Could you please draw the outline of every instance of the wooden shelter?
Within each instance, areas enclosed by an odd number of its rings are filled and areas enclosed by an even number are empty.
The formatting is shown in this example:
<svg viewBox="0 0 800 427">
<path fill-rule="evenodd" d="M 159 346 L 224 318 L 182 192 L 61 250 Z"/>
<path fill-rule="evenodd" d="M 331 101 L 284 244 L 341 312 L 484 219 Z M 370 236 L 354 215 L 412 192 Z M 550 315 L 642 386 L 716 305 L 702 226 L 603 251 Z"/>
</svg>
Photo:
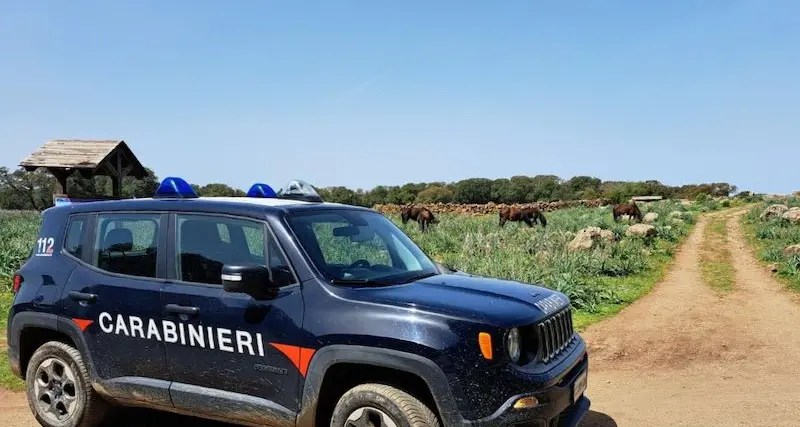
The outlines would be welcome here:
<svg viewBox="0 0 800 427">
<path fill-rule="evenodd" d="M 29 171 L 45 167 L 57 180 L 54 196 L 67 196 L 67 178 L 77 170 L 83 178 L 90 178 L 94 176 L 109 176 L 112 181 L 113 197 L 120 198 L 123 179 L 127 175 L 141 179 L 147 175 L 146 170 L 123 140 L 53 140 L 46 143 L 21 162 L 20 166 Z"/>
<path fill-rule="evenodd" d="M 663 196 L 636 196 L 631 198 L 631 202 L 641 202 L 646 203 L 658 201 L 663 200 Z"/>
</svg>

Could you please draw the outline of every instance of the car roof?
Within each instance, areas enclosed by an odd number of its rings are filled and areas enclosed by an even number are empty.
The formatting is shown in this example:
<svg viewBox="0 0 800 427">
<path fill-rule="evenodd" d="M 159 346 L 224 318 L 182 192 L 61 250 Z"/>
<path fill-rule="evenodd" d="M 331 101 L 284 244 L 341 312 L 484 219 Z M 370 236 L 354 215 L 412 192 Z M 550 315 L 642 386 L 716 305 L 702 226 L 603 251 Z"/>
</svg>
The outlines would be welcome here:
<svg viewBox="0 0 800 427">
<path fill-rule="evenodd" d="M 197 198 L 148 198 L 82 202 L 51 208 L 68 210 L 72 213 L 91 212 L 134 211 L 176 211 L 262 215 L 266 213 L 288 212 L 298 210 L 339 209 L 343 208 L 373 211 L 372 209 L 356 206 L 326 202 L 310 202 L 298 200 L 275 198 L 238 197 L 199 197 Z"/>
</svg>

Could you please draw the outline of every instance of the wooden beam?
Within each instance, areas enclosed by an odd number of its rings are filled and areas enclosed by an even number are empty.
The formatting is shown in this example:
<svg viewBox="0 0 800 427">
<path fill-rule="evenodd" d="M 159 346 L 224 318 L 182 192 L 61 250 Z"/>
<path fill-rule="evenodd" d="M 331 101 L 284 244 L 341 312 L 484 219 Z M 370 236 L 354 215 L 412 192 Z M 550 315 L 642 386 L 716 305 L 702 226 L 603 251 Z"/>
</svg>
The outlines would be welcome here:
<svg viewBox="0 0 800 427">
<path fill-rule="evenodd" d="M 112 189 L 113 187 L 112 195 L 116 198 L 120 198 L 122 189 L 123 181 L 124 176 L 122 166 L 122 156 L 118 149 L 117 151 L 116 158 L 116 166 L 115 168 L 118 176 L 112 177 Z"/>
<path fill-rule="evenodd" d="M 64 195 L 68 194 L 67 189 L 67 180 L 69 176 L 69 172 L 63 169 L 54 169 L 48 168 L 48 170 L 56 179 L 56 183 L 54 189 L 54 195 Z"/>
</svg>

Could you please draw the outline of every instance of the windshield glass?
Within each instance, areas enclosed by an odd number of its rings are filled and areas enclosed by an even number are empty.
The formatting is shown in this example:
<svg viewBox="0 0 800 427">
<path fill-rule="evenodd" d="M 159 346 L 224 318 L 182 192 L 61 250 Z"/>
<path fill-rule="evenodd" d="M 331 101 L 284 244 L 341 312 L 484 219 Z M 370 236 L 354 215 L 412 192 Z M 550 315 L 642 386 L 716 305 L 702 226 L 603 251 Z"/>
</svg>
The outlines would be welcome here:
<svg viewBox="0 0 800 427">
<path fill-rule="evenodd" d="M 392 284 L 401 283 L 436 274 L 437 270 L 433 262 L 393 223 L 383 215 L 373 212 L 353 210 L 330 210 L 311 212 L 293 212 L 288 218 L 289 225 L 298 237 L 302 246 L 319 270 L 334 282 L 368 282 L 382 284 Z"/>
</svg>

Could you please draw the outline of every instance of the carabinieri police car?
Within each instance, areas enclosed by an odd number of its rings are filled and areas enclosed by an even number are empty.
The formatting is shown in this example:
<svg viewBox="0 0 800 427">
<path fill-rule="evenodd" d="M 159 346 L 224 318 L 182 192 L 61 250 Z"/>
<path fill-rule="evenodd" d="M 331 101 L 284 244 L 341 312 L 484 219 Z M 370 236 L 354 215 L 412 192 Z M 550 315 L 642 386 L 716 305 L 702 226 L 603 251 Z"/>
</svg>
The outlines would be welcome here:
<svg viewBox="0 0 800 427">
<path fill-rule="evenodd" d="M 469 426 L 576 426 L 591 404 L 586 396 L 588 360 L 584 342 L 573 329 L 571 309 L 567 296 L 539 286 L 467 275 L 434 262 L 389 219 L 371 209 L 323 202 L 310 184 L 296 180 L 277 192 L 265 184 L 255 184 L 245 197 L 200 197 L 180 178 L 166 178 L 151 199 L 88 202 L 50 208 L 44 212 L 40 233 L 30 258 L 14 277 L 15 296 L 8 323 L 9 358 L 14 372 L 25 380 L 31 411 L 44 427 L 94 427 L 118 406 L 146 407 L 245 425 L 272 426 L 392 427 Z"/>
</svg>

